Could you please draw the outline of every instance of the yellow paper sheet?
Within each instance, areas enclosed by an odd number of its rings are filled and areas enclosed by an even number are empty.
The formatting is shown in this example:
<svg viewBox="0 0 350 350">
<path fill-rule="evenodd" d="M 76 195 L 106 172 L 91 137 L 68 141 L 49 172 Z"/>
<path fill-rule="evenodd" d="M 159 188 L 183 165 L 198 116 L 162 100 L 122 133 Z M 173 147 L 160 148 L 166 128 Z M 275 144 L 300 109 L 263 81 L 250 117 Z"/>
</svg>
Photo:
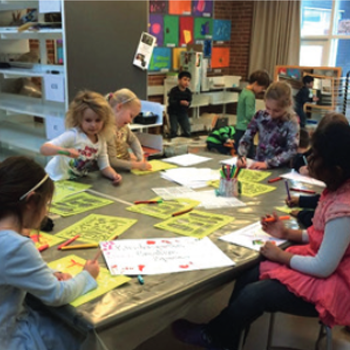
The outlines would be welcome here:
<svg viewBox="0 0 350 350">
<path fill-rule="evenodd" d="M 271 172 L 264 171 L 258 170 L 245 169 L 241 169 L 239 173 L 238 178 L 240 181 L 253 182 L 259 182 L 263 180 L 271 175 Z"/>
<path fill-rule="evenodd" d="M 242 181 L 240 180 L 242 187 L 242 195 L 245 196 L 249 197 L 253 197 L 270 192 L 276 189 L 276 187 L 271 186 L 258 183 Z M 219 188 L 219 180 L 215 180 L 213 181 L 209 181 L 208 184 L 209 185 L 215 188 Z"/>
<path fill-rule="evenodd" d="M 59 244 L 63 242 L 65 238 L 59 237 L 56 235 L 49 234 L 41 231 L 39 232 L 35 230 L 31 230 L 30 237 L 35 244 L 36 247 L 38 248 L 42 246 L 48 244 L 50 248 L 51 247 Z"/>
<path fill-rule="evenodd" d="M 98 243 L 101 241 L 107 241 L 113 239 L 115 236 L 120 235 L 137 222 L 137 220 L 118 217 L 95 214 L 90 214 L 90 215 L 67 228 L 57 234 L 57 236 L 61 237 L 67 240 L 77 235 L 80 235 L 78 241 L 82 241 L 88 243 Z"/>
<path fill-rule="evenodd" d="M 287 206 L 276 206 L 275 209 L 282 212 L 289 214 L 291 214 L 292 211 L 296 211 L 309 210 L 311 211 L 315 209 L 304 208 L 296 207 L 291 208 Z"/>
<path fill-rule="evenodd" d="M 200 202 L 195 200 L 188 199 L 182 198 L 176 198 L 176 199 L 164 201 L 162 203 L 152 204 L 140 204 L 131 206 L 126 208 L 127 210 L 138 213 L 155 217 L 163 220 L 168 218 L 172 216 L 172 214 L 190 209 L 200 204 Z M 160 200 L 162 197 L 156 197 L 151 200 Z"/>
<path fill-rule="evenodd" d="M 112 276 L 106 268 L 100 268 L 100 272 L 97 279 L 98 287 L 95 289 L 79 297 L 69 304 L 73 305 L 71 306 L 77 307 L 96 298 L 125 283 L 131 280 L 131 279 L 125 276 Z M 78 256 L 70 255 L 63 258 L 48 263 L 48 266 L 51 268 L 62 272 L 71 274 L 73 277 L 82 271 L 86 261 Z"/>
<path fill-rule="evenodd" d="M 57 202 L 68 196 L 81 192 L 85 191 L 93 186 L 79 183 L 73 181 L 63 180 L 64 181 L 59 181 L 55 182 L 55 188 L 54 195 L 52 201 L 53 202 Z"/>
<path fill-rule="evenodd" d="M 83 192 L 65 198 L 61 200 L 51 204 L 50 208 L 50 212 L 53 213 L 58 214 L 64 217 L 70 216 L 85 212 L 94 209 L 102 207 L 113 203 L 113 201 L 100 197 L 95 196 Z"/>
<path fill-rule="evenodd" d="M 131 170 L 132 173 L 136 175 L 145 175 L 160 171 L 175 168 L 178 166 L 164 162 L 157 160 L 152 160 L 149 162 L 152 166 L 152 170 L 148 171 L 143 171 L 135 169 Z"/>
<path fill-rule="evenodd" d="M 214 232 L 220 228 L 233 221 L 234 219 L 233 217 L 194 210 L 186 214 L 174 217 L 168 220 L 162 222 L 158 224 L 154 225 L 154 227 L 173 232 L 183 235 L 198 238 L 203 238 Z"/>
</svg>

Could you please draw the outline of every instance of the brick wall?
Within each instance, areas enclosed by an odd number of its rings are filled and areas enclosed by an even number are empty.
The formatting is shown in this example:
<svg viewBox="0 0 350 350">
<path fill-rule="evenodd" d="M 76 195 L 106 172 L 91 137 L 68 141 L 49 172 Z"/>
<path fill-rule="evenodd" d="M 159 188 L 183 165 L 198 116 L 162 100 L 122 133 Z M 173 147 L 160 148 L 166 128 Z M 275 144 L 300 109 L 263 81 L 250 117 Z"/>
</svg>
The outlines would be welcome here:
<svg viewBox="0 0 350 350">
<path fill-rule="evenodd" d="M 227 68 L 221 69 L 221 73 L 208 73 L 209 76 L 218 75 L 237 75 L 242 77 L 242 80 L 247 80 L 248 73 L 250 45 L 253 11 L 254 1 L 214 1 L 214 19 L 226 19 L 231 20 L 232 25 L 231 30 L 231 41 L 218 46 L 223 47 L 230 47 L 230 66 Z M 167 75 L 164 74 L 150 74 L 148 77 L 148 86 L 161 85 Z M 148 99 L 158 102 L 162 102 L 162 97 L 158 96 L 153 96 Z"/>
</svg>

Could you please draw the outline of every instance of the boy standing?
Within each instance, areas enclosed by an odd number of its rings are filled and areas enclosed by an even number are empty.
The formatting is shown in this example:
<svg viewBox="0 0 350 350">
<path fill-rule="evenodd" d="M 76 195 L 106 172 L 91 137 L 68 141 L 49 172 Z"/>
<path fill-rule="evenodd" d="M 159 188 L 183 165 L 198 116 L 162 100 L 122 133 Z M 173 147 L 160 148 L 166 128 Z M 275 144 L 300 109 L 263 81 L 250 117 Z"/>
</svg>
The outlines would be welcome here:
<svg viewBox="0 0 350 350">
<path fill-rule="evenodd" d="M 191 78 L 191 74 L 186 71 L 181 71 L 178 76 L 178 86 L 172 88 L 168 95 L 169 99 L 168 113 L 170 120 L 171 132 L 170 137 L 173 138 L 177 136 L 178 124 L 180 124 L 183 134 L 186 138 L 191 136 L 191 131 L 188 114 L 188 109 L 192 100 L 192 93 L 188 88 L 190 84 Z"/>
<path fill-rule="evenodd" d="M 244 134 L 247 129 L 248 125 L 255 114 L 256 110 L 255 103 L 256 95 L 260 93 L 268 87 L 270 83 L 270 79 L 269 74 L 263 70 L 259 70 L 252 73 L 249 78 L 249 85 L 245 88 L 244 88 L 240 94 L 237 107 L 237 118 L 235 138 L 235 142 L 236 152 L 239 145 L 240 140 Z M 252 150 L 253 148 L 252 146 L 247 156 L 250 158 L 253 158 Z"/>
<path fill-rule="evenodd" d="M 300 126 L 301 128 L 305 127 L 306 121 L 306 116 L 304 110 L 304 104 L 308 102 L 317 101 L 318 99 L 317 97 L 313 97 L 311 89 L 313 88 L 314 80 L 313 76 L 305 75 L 302 80 L 304 86 L 300 89 L 295 97 L 295 111 L 299 117 L 300 119 Z"/>
</svg>

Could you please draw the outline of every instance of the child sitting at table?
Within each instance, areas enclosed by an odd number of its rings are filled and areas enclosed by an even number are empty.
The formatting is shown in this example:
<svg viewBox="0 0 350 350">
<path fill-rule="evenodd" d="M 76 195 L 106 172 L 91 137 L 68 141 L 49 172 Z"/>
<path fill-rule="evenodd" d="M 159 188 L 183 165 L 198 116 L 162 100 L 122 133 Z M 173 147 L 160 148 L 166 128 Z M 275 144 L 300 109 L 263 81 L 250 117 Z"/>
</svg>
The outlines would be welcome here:
<svg viewBox="0 0 350 350">
<path fill-rule="evenodd" d="M 109 140 L 107 144 L 108 150 L 109 160 L 113 168 L 127 170 L 136 169 L 145 171 L 147 170 L 151 170 L 151 164 L 145 160 L 141 145 L 138 139 L 130 129 L 129 125 L 133 120 L 141 111 L 141 102 L 133 92 L 128 89 L 121 89 L 111 93 L 107 94 L 106 97 L 114 113 L 115 117 L 116 127 L 113 138 Z M 134 154 L 130 154 L 129 149 L 130 147 L 133 153 Z"/>
<path fill-rule="evenodd" d="M 69 129 L 59 136 L 41 146 L 40 152 L 46 156 L 54 156 L 47 165 L 45 169 L 52 180 L 56 181 L 60 180 L 73 179 L 84 176 L 97 164 L 100 170 L 104 176 L 112 180 L 114 185 L 118 185 L 122 178 L 110 165 L 108 159 L 106 141 L 113 133 L 114 124 L 113 119 L 113 114 L 108 104 L 102 95 L 91 91 L 79 91 L 70 105 L 66 117 L 66 125 Z"/>
<path fill-rule="evenodd" d="M 274 221 L 267 222 L 262 218 L 262 228 L 273 237 L 290 240 L 297 243 L 284 251 L 269 241 L 259 250 L 267 260 L 243 274 L 237 281 L 228 306 L 215 318 L 207 324 L 196 324 L 186 320 L 178 320 L 173 325 L 173 330 L 176 337 L 183 342 L 208 349 L 218 349 L 237 350 L 241 333 L 245 329 L 265 312 L 282 312 L 301 316 L 318 317 L 325 325 L 332 327 L 337 324 L 350 325 L 350 210 L 350 151 L 350 126 L 334 122 L 316 131 L 312 138 L 312 155 L 308 158 L 310 175 L 326 184 L 315 213 L 314 225 L 305 230 L 298 230 L 287 228 L 274 212 Z"/>
<path fill-rule="evenodd" d="M 1 295 L 0 300 L 0 349 L 62 350 L 63 349 L 78 350 L 83 340 L 81 336 L 42 310 L 38 311 L 31 308 L 25 301 L 26 294 L 29 293 L 47 305 L 58 307 L 70 303 L 78 297 L 97 287 L 96 279 L 99 273 L 99 266 L 97 262 L 91 260 L 87 261 L 81 272 L 73 278 L 69 274 L 58 272 L 53 273 L 48 267 L 42 258 L 33 241 L 23 234 L 23 227 L 38 229 L 41 222 L 47 212 L 47 205 L 51 201 L 54 189 L 54 184 L 42 167 L 26 157 L 11 157 L 0 163 L 0 242 L 1 246 L 0 261 L 2 268 L 0 274 Z"/>
<path fill-rule="evenodd" d="M 266 92 L 265 99 L 266 110 L 258 111 L 254 116 L 240 142 L 238 150 L 239 158 L 237 165 L 242 168 L 247 166 L 246 157 L 250 148 L 253 143 L 254 137 L 258 132 L 259 135 L 259 142 L 256 150 L 255 163 L 249 168 L 254 169 L 265 169 L 279 167 L 288 164 L 295 155 L 299 144 L 299 127 L 297 119 L 292 107 L 293 98 L 292 97 L 292 89 L 290 85 L 284 82 L 275 82 L 269 86 Z"/>
<path fill-rule="evenodd" d="M 232 126 L 225 126 L 223 127 L 218 129 L 211 132 L 206 141 L 208 150 L 211 151 L 215 150 L 216 151 L 222 154 L 229 155 L 231 155 L 231 152 L 233 148 L 235 142 L 233 138 L 235 133 L 235 128 Z"/>
</svg>

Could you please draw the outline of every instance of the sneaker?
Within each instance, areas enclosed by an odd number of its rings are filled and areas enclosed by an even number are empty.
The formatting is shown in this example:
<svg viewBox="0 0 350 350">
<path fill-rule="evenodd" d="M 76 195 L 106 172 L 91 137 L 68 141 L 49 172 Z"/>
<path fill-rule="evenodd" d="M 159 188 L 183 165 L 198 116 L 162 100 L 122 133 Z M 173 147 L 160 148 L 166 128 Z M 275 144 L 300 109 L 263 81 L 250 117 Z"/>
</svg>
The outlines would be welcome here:
<svg viewBox="0 0 350 350">
<path fill-rule="evenodd" d="M 210 342 L 206 336 L 204 331 L 205 325 L 203 324 L 199 324 L 193 323 L 184 319 L 179 319 L 172 324 L 172 330 L 175 337 L 182 342 L 200 347 L 208 349 L 212 349 L 209 347 L 211 346 Z M 216 350 L 213 347 L 212 350 Z"/>
</svg>

